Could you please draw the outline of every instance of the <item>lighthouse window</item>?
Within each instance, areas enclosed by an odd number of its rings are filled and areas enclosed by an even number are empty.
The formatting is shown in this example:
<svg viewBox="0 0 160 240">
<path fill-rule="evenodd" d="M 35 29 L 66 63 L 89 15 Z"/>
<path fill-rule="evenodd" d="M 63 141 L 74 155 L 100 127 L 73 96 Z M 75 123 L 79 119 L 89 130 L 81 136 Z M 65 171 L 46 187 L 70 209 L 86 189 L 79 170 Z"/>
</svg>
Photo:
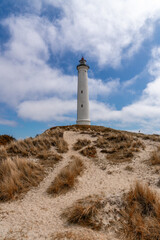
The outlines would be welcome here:
<svg viewBox="0 0 160 240">
<path fill-rule="evenodd" d="M 83 104 L 81 104 L 81 108 L 83 108 Z"/>
<path fill-rule="evenodd" d="M 83 90 L 81 90 L 81 95 L 83 92 Z"/>
</svg>

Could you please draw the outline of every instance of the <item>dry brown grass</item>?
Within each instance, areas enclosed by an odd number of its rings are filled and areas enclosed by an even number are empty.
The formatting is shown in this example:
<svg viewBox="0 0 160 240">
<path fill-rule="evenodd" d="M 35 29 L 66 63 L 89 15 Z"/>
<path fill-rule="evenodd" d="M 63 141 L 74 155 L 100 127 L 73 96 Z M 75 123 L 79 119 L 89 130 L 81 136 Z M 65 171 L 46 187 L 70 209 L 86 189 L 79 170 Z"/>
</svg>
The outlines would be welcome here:
<svg viewBox="0 0 160 240">
<path fill-rule="evenodd" d="M 135 186 L 126 196 L 124 202 L 125 208 L 124 206 L 124 211 L 122 211 L 122 217 L 121 222 L 123 231 L 123 235 L 126 239 L 133 240 L 156 240 L 160 239 L 160 202 L 155 192 L 150 189 L 147 185 L 142 185 L 138 183 L 137 182 Z"/>
<path fill-rule="evenodd" d="M 51 146 L 55 146 L 56 144 L 57 139 L 54 138 L 56 137 L 48 137 L 48 138 L 44 136 L 39 136 L 35 138 L 28 138 L 24 140 L 20 140 L 16 142 L 12 142 L 12 143 L 6 146 L 6 150 L 9 155 L 12 156 L 16 155 L 25 156 L 34 156 L 38 154 L 39 152 L 50 149 Z"/>
<path fill-rule="evenodd" d="M 72 130 L 73 131 L 80 132 L 84 134 L 91 134 L 91 135 L 99 133 L 118 132 L 122 132 L 120 131 L 109 128 L 101 126 L 87 125 L 70 125 L 68 126 L 59 126 L 58 128 L 62 130 L 68 131 Z M 57 128 L 58 127 L 53 127 L 46 131 L 55 131 Z"/>
<path fill-rule="evenodd" d="M 60 139 L 57 139 L 56 143 L 57 151 L 60 153 L 66 153 L 68 150 L 68 143 L 62 138 L 58 138 Z"/>
<path fill-rule="evenodd" d="M 16 156 L 14 155 L 25 157 L 29 156 L 29 155 L 32 150 L 28 144 L 27 146 L 27 143 L 22 140 L 19 141 L 10 143 L 11 144 L 7 145 L 6 149 L 8 156 Z"/>
<path fill-rule="evenodd" d="M 132 169 L 134 168 L 128 165 L 125 167 L 125 169 L 126 171 L 133 172 L 134 169 Z"/>
<path fill-rule="evenodd" d="M 97 156 L 97 151 L 95 147 L 93 146 L 89 146 L 85 148 L 84 148 L 80 153 L 84 156 L 91 158 L 96 158 Z"/>
<path fill-rule="evenodd" d="M 27 191 L 33 186 L 37 186 L 43 178 L 44 176 L 44 170 L 42 166 L 29 160 L 22 158 L 16 158 L 13 160 L 9 158 L 7 158 L 7 159 L 0 162 L 0 201 L 5 201 L 16 198 L 18 195 Z"/>
<path fill-rule="evenodd" d="M 107 160 L 112 164 L 119 164 L 125 162 L 131 162 L 132 159 L 134 155 L 132 151 L 132 149 L 127 149 L 119 151 L 116 151 L 116 148 L 114 148 L 114 152 L 112 149 L 110 153 L 109 151 L 106 157 Z"/>
<path fill-rule="evenodd" d="M 149 161 L 151 164 L 152 165 L 160 165 L 160 152 L 159 151 L 156 151 L 152 152 L 152 153 L 150 157 Z"/>
<path fill-rule="evenodd" d="M 112 132 L 110 133 L 106 133 L 102 135 L 104 136 L 99 137 L 95 143 L 95 146 L 103 150 L 100 151 L 107 154 L 106 159 L 115 164 L 124 162 L 131 161 L 133 156 L 134 156 L 134 153 L 140 151 L 138 150 L 146 148 L 142 141 L 134 137 L 130 134 L 128 133 L 116 132 Z"/>
<path fill-rule="evenodd" d="M 97 237 L 99 238 L 95 237 L 95 235 L 94 234 L 88 231 L 83 230 L 83 233 L 81 232 L 67 231 L 63 232 L 59 232 L 55 234 L 54 235 L 52 238 L 52 240 L 104 240 L 104 238 L 100 237 L 101 238 Z M 107 240 L 106 237 L 105 240 Z"/>
<path fill-rule="evenodd" d="M 140 134 L 140 137 L 145 140 L 149 140 L 157 142 L 160 142 L 160 135 L 155 135 L 157 134 L 150 135 Z"/>
<path fill-rule="evenodd" d="M 34 138 L 29 138 L 22 140 L 17 141 L 13 141 L 5 146 L 5 150 L 4 152 L 4 148 L 1 147 L 0 150 L 0 159 L 5 159 L 6 157 L 5 151 L 7 154 L 7 156 L 12 157 L 16 156 L 23 157 L 28 157 L 32 156 L 34 157 L 40 153 L 48 150 L 53 146 L 55 146 L 56 147 L 58 152 L 60 153 L 64 153 L 68 151 L 68 145 L 66 141 L 61 137 L 58 136 L 63 136 L 63 134 L 61 131 L 57 131 L 56 134 L 43 134 Z"/>
<path fill-rule="evenodd" d="M 43 151 L 38 154 L 37 154 L 36 158 L 40 159 L 39 160 L 39 163 L 45 167 L 49 167 L 53 168 L 53 166 L 61 160 L 62 160 L 62 156 L 56 153 L 44 150 L 45 151 Z"/>
<path fill-rule="evenodd" d="M 15 138 L 11 137 L 13 136 L 5 135 L 0 135 L 0 146 L 5 145 L 13 141 L 15 141 Z"/>
<path fill-rule="evenodd" d="M 77 151 L 78 150 L 79 150 L 84 147 L 89 145 L 91 142 L 90 140 L 84 139 L 78 139 L 76 143 L 74 144 L 73 149 Z"/>
<path fill-rule="evenodd" d="M 65 210 L 62 215 L 62 217 L 66 218 L 68 223 L 71 224 L 77 224 L 83 226 L 92 228 L 94 230 L 100 230 L 101 226 L 101 222 L 97 217 L 99 211 L 102 207 L 103 205 L 102 198 L 96 195 L 92 195 L 94 196 L 89 196 L 85 198 L 78 200 L 70 207 Z"/>
<path fill-rule="evenodd" d="M 55 127 L 48 129 L 42 134 L 46 136 L 47 135 L 48 136 L 52 136 L 53 137 L 54 136 L 56 138 L 63 138 L 64 132 L 66 130 L 65 127 Z"/>
<path fill-rule="evenodd" d="M 55 140 L 53 142 L 52 144 L 56 147 L 58 152 L 61 153 L 66 153 L 68 150 L 68 143 L 64 140 L 63 136 L 64 134 L 64 130 L 58 127 L 54 128 L 49 129 L 40 136 L 44 136 L 43 137 L 45 136 L 46 139 L 50 138 Z"/>
<path fill-rule="evenodd" d="M 78 174 L 79 176 L 82 172 L 84 168 L 84 164 L 83 164 L 82 160 L 76 157 L 73 157 L 72 163 L 71 161 L 67 166 L 63 168 L 51 184 L 47 190 L 48 193 L 54 196 L 56 196 L 59 194 L 63 194 L 67 192 L 68 191 L 73 188 L 77 180 Z"/>
<path fill-rule="evenodd" d="M 4 146 L 3 146 L 1 147 L 0 148 L 0 161 L 3 160 L 5 160 L 7 157 L 8 156 L 6 150 Z"/>
</svg>

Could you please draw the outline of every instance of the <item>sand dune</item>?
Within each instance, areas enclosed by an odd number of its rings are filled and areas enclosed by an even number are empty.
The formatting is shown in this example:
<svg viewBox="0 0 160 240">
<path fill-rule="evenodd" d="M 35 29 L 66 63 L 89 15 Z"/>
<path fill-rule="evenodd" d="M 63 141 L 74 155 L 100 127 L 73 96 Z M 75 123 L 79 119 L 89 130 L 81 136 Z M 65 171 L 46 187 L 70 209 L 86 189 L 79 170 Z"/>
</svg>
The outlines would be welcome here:
<svg viewBox="0 0 160 240">
<path fill-rule="evenodd" d="M 121 134 L 129 136 L 129 140 L 120 140 L 116 132 L 107 132 L 105 136 L 106 138 L 112 134 L 112 139 L 108 140 L 110 145 L 107 147 L 107 141 L 101 149 L 97 144 L 97 140 L 100 141 L 104 136 L 104 132 L 98 132 L 93 129 L 80 130 L 73 127 L 70 129 L 64 129 L 64 139 L 68 144 L 68 151 L 61 154 L 63 159 L 55 164 L 53 168 L 46 168 L 46 175 L 37 187 L 33 187 L 18 199 L 0 203 L 0 239 L 7 240 L 18 240 L 27 239 L 32 240 L 55 239 L 69 239 L 73 240 L 97 239 L 116 240 L 121 239 L 119 233 L 121 228 L 120 224 L 120 216 L 119 212 L 123 207 L 122 201 L 124 194 L 128 192 L 135 182 L 146 183 L 160 195 L 160 190 L 157 184 L 159 180 L 160 165 L 152 165 L 149 161 L 152 152 L 157 150 L 159 143 L 158 136 L 156 142 L 151 138 L 146 138 L 140 134 L 124 133 Z M 89 196 L 95 196 L 99 196 L 102 206 L 99 210 L 95 211 L 96 216 L 91 216 L 96 223 L 99 224 L 99 230 L 93 228 L 92 224 L 85 226 L 84 221 L 80 224 L 68 223 L 67 218 L 63 217 L 65 210 L 75 204 L 78 200 L 87 198 Z M 63 193 L 56 196 L 53 196 L 47 193 L 48 188 L 60 171 L 64 168 L 73 160 L 73 156 L 82 159 L 84 166 L 84 171 L 77 176 L 74 186 Z M 96 153 L 87 155 L 85 150 L 86 157 L 81 151 L 89 146 L 87 145 L 96 147 Z M 121 149 L 125 147 L 120 143 L 129 141 L 140 142 L 134 149 L 128 144 L 123 151 Z M 82 145 L 79 150 L 74 150 L 73 147 L 77 140 L 82 140 Z M 48 151 L 54 154 L 57 150 L 56 146 L 52 146 Z M 39 162 L 34 155 L 29 159 Z M 133 154 L 130 156 L 128 151 L 131 147 Z M 83 146 L 84 139 L 89 141 Z M 56 131 L 52 129 L 44 134 Z M 118 140 L 114 141 L 113 134 Z M 119 150 L 118 157 L 115 155 Z"/>
</svg>

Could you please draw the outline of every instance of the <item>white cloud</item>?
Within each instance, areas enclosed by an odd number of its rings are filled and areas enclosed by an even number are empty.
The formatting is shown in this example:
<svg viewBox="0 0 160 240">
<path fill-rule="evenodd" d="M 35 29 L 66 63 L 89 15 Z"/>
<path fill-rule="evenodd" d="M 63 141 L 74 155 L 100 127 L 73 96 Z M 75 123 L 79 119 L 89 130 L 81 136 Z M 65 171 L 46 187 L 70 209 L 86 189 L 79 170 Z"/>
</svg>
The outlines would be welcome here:
<svg viewBox="0 0 160 240">
<path fill-rule="evenodd" d="M 119 66 L 122 59 L 130 57 L 138 50 L 145 39 L 151 36 L 154 28 L 154 24 L 159 17 L 160 9 L 160 0 L 151 1 L 125 0 L 118 1 L 100 0 L 101 1 L 90 0 L 86 1 L 72 0 L 65 1 L 45 0 L 40 3 L 50 4 L 61 9 L 62 13 L 61 18 L 51 22 L 45 18 L 31 15 L 12 17 L 5 20 L 3 24 L 9 27 L 11 37 L 0 57 L 0 102 L 6 103 L 16 109 L 20 117 L 39 121 L 62 120 L 70 118 L 70 114 L 75 114 L 76 109 L 75 98 L 76 93 L 77 77 L 64 74 L 62 71 L 54 66 L 50 67 L 47 62 L 50 56 L 50 50 L 52 50 L 53 55 L 71 51 L 78 53 L 83 53 L 98 62 L 100 66 L 109 65 L 115 67 Z M 89 79 L 89 83 L 91 103 L 91 118 L 95 121 L 116 121 L 128 123 L 140 122 L 145 123 L 149 120 L 155 123 L 155 118 L 160 118 L 160 112 L 159 106 L 160 74 L 159 68 L 160 56 L 160 48 L 158 47 L 152 50 L 152 59 L 148 66 L 149 72 L 154 78 L 153 82 L 148 83 L 142 94 L 142 97 L 131 105 L 125 106 L 119 111 L 101 102 L 95 101 L 99 95 L 104 97 L 116 92 L 121 86 L 124 90 L 136 82 L 137 77 L 134 78 L 121 85 L 119 79 L 109 79 L 105 82 L 100 79 Z M 39 12 L 42 6 L 36 1 L 34 1 L 35 5 Z"/>
<path fill-rule="evenodd" d="M 70 113 L 70 108 L 66 107 L 66 103 L 75 102 L 77 90 L 77 76 L 64 75 L 61 70 L 54 67 L 51 68 L 47 63 L 49 56 L 49 48 L 50 38 L 45 36 L 50 33 L 56 38 L 56 35 L 50 24 L 47 20 L 42 21 L 40 17 L 30 16 L 28 17 L 12 17 L 4 21 L 4 25 L 8 26 L 11 34 L 11 39 L 7 42 L 5 50 L 0 57 L 0 102 L 6 103 L 18 111 L 19 116 L 36 120 L 48 121 L 54 119 L 63 119 L 62 113 Z M 116 91 L 119 86 L 119 79 L 108 79 L 105 83 L 100 79 L 95 79 L 89 79 L 90 98 L 95 98 L 99 95 L 106 97 Z M 52 108 L 54 105 L 53 100 L 57 104 L 58 110 L 53 113 L 50 113 L 50 103 Z M 42 104 L 46 109 L 42 115 L 41 110 Z M 76 112 L 74 107 L 72 112 Z M 59 117 L 58 109 L 61 113 Z M 62 104 L 63 100 L 65 104 Z M 38 116 L 38 110 L 40 111 Z"/>
<path fill-rule="evenodd" d="M 122 85 L 123 89 L 124 89 L 128 88 L 134 84 L 135 84 L 135 83 L 140 76 L 138 75 L 137 75 L 132 78 L 122 83 Z"/>
<path fill-rule="evenodd" d="M 93 120 L 96 121 L 113 121 L 118 122 L 119 120 L 119 124 L 137 124 L 141 126 L 146 131 L 150 131 L 159 127 L 160 123 L 160 73 L 159 69 L 160 57 L 160 47 L 157 47 L 152 50 L 152 58 L 147 66 L 149 70 L 150 74 L 152 74 L 154 78 L 152 81 L 147 84 L 145 89 L 143 91 L 141 96 L 138 100 L 131 104 L 127 106 L 125 106 L 120 110 L 113 109 L 109 106 L 107 106 L 103 103 L 99 102 L 92 102 L 91 105 L 91 115 Z"/>
<path fill-rule="evenodd" d="M 112 78 L 108 79 L 107 78 L 106 82 L 104 82 L 100 79 L 89 79 L 89 94 L 91 99 L 95 99 L 99 96 L 105 96 L 106 99 L 107 97 L 107 96 L 116 92 L 120 86 L 120 82 L 119 79 L 110 79 Z"/>
<path fill-rule="evenodd" d="M 44 3 L 53 5 L 53 6 L 58 8 L 62 11 L 61 18 L 56 20 L 56 24 L 58 35 L 60 49 L 64 51 L 69 49 L 74 52 L 82 53 L 95 59 L 101 65 L 109 65 L 116 67 L 120 65 L 122 59 L 130 57 L 136 52 L 137 52 L 144 40 L 152 35 L 154 28 L 154 24 L 160 15 L 160 0 L 140 0 L 142 1 L 136 0 L 111 0 L 87 0 L 89 1 L 81 0 L 56 1 L 54 0 L 45 0 Z"/>
<path fill-rule="evenodd" d="M 0 58 L 0 101 L 6 103 L 15 107 L 22 101 L 26 99 L 37 99 L 45 97 L 47 95 L 60 95 L 64 97 L 65 95 L 69 96 L 75 94 L 76 80 L 74 76 L 69 76 L 65 75 L 59 70 L 55 68 L 51 68 L 47 63 L 49 56 L 49 44 L 46 36 L 47 36 L 48 31 L 53 33 L 54 36 L 54 30 L 49 29 L 53 27 L 47 21 L 43 21 L 38 17 L 28 17 L 12 17 L 6 20 L 5 20 L 4 24 L 8 26 L 11 34 L 11 37 L 9 41 L 6 45 L 6 49 L 3 53 Z"/>
<path fill-rule="evenodd" d="M 4 56 L 7 58 L 12 59 L 12 62 L 27 63 L 41 63 L 49 58 L 49 55 L 48 48 L 44 40 L 47 33 L 46 30 L 46 25 L 50 23 L 44 19 L 42 19 L 38 17 L 32 16 L 26 17 L 20 16 L 22 17 L 11 17 L 3 21 L 3 25 L 9 27 L 10 32 L 11 36 L 10 40 L 6 44 L 6 50 Z"/>
<path fill-rule="evenodd" d="M 0 118 L 0 125 L 2 125 L 15 126 L 16 124 L 16 122 L 14 121 L 3 119 Z"/>
<path fill-rule="evenodd" d="M 76 100 L 64 100 L 56 98 L 50 98 L 50 99 L 35 101 L 27 101 L 20 104 L 18 108 L 18 115 L 23 118 L 39 121 L 49 121 L 54 120 L 59 121 L 72 120 L 71 116 L 69 115 L 75 113 L 77 107 L 76 103 L 77 104 Z"/>
<path fill-rule="evenodd" d="M 157 46 L 153 48 L 152 51 L 152 57 L 148 65 L 148 70 L 150 74 L 151 75 L 155 77 L 160 76 L 160 47 L 158 46 Z"/>
</svg>

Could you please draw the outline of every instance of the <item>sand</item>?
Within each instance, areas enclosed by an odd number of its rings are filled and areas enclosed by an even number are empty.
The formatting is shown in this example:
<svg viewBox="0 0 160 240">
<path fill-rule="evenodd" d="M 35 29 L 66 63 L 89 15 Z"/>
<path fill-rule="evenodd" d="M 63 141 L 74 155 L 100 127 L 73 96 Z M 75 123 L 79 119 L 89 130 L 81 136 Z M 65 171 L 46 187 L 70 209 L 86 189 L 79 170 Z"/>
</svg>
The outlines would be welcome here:
<svg viewBox="0 0 160 240">
<path fill-rule="evenodd" d="M 151 152 L 156 149 L 157 144 L 149 140 L 144 141 L 146 148 L 135 154 L 135 155 L 131 163 L 123 163 L 115 165 L 107 163 L 104 168 L 104 155 L 98 152 L 99 159 L 101 159 L 98 165 L 92 160 L 86 157 L 82 157 L 78 152 L 72 149 L 73 145 L 77 140 L 79 138 L 84 139 L 90 139 L 92 142 L 98 138 L 90 135 L 78 133 L 80 132 L 66 131 L 64 133 L 64 139 L 69 143 L 69 151 L 63 155 L 63 160 L 58 163 L 53 170 L 50 170 L 48 174 L 38 187 L 32 189 L 21 199 L 5 203 L 0 203 L 0 240 L 21 240 L 26 239 L 33 240 L 54 239 L 55 232 L 68 231 L 80 232 L 86 236 L 89 234 L 89 236 L 94 235 L 95 239 L 118 240 L 114 231 L 116 229 L 109 227 L 106 231 L 96 232 L 86 228 L 75 226 L 68 226 L 61 217 L 61 214 L 65 208 L 72 205 L 76 200 L 94 194 L 104 195 L 112 203 L 106 205 L 106 215 L 105 224 L 109 226 L 113 217 L 113 213 L 118 206 L 118 199 L 133 185 L 135 181 L 146 182 L 154 187 L 159 194 L 160 191 L 156 184 L 160 177 L 155 172 L 155 167 L 149 166 L 146 162 L 149 157 Z M 72 154 L 82 158 L 86 168 L 83 174 L 78 177 L 78 182 L 73 190 L 68 192 L 68 193 L 55 198 L 47 194 L 46 191 L 48 187 L 59 171 L 71 161 Z M 125 170 L 126 166 L 132 167 L 134 171 L 129 171 Z"/>
</svg>

